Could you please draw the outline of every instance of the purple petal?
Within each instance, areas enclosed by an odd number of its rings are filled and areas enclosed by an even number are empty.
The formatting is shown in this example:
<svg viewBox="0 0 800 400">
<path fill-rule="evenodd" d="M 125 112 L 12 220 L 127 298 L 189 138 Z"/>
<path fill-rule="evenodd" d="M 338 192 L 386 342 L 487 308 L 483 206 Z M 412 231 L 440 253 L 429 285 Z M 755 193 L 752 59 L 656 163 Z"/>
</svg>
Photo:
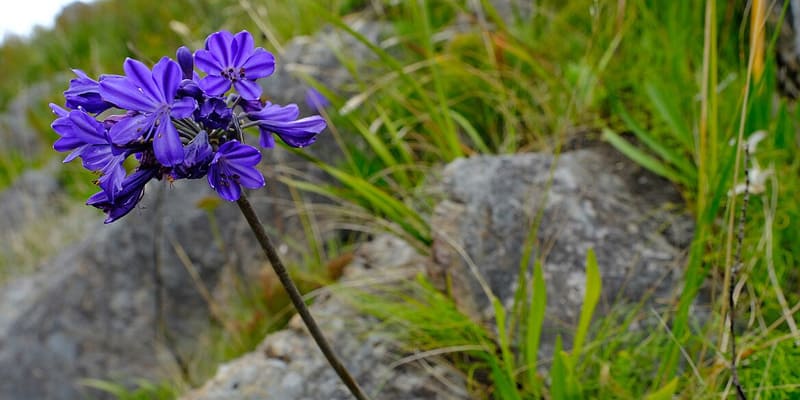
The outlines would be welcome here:
<svg viewBox="0 0 800 400">
<path fill-rule="evenodd" d="M 137 111 L 150 112 L 156 109 L 159 104 L 156 100 L 148 96 L 143 92 L 133 83 L 128 79 L 124 77 L 109 77 L 102 80 L 99 85 L 101 96 L 106 100 L 119 108 L 124 109 Z"/>
<path fill-rule="evenodd" d="M 63 117 L 56 119 L 51 125 L 52 129 L 61 137 L 54 143 L 54 149 L 61 152 L 75 149 L 86 144 L 109 144 L 102 124 L 83 111 L 75 110 Z M 70 155 L 65 162 L 67 162 L 75 157 L 75 155 Z"/>
<path fill-rule="evenodd" d="M 251 189 L 257 189 L 265 186 L 265 179 L 262 173 L 255 168 L 251 167 L 248 168 L 233 164 L 231 164 L 229 169 L 236 174 L 237 180 L 244 187 Z"/>
<path fill-rule="evenodd" d="M 326 121 L 322 117 L 315 115 L 298 120 L 289 122 L 271 121 L 263 121 L 258 125 L 262 134 L 262 143 L 265 142 L 264 136 L 269 132 L 273 132 L 279 136 L 282 140 L 290 146 L 298 148 L 305 147 L 315 142 L 319 133 L 327 127 Z"/>
<path fill-rule="evenodd" d="M 241 31 L 234 36 L 233 43 L 233 57 L 231 66 L 238 66 L 252 54 L 254 47 L 254 40 L 251 34 L 246 31 Z"/>
<path fill-rule="evenodd" d="M 231 82 L 227 79 L 220 76 L 212 75 L 208 75 L 199 82 L 200 87 L 209 95 L 214 96 L 220 96 L 226 92 L 231 86 Z"/>
<path fill-rule="evenodd" d="M 274 71 L 275 60 L 272 54 L 261 48 L 257 48 L 251 56 L 246 60 L 242 66 L 245 71 L 245 77 L 250 80 L 254 80 L 266 77 L 272 74 Z"/>
<path fill-rule="evenodd" d="M 206 41 L 205 46 L 219 62 L 220 65 L 224 67 L 232 66 L 231 62 L 232 60 L 231 49 L 234 36 L 229 31 L 219 31 L 209 36 Z"/>
<path fill-rule="evenodd" d="M 69 154 L 68 154 L 62 162 L 65 163 L 71 162 L 71 161 L 80 156 L 82 156 L 86 153 L 88 149 L 95 145 L 83 144 L 76 147 L 72 147 L 75 149 Z M 65 150 L 57 150 L 60 151 L 67 151 Z M 84 165 L 85 168 L 85 162 Z"/>
<path fill-rule="evenodd" d="M 176 53 L 176 57 L 181 69 L 183 79 L 192 79 L 193 75 L 193 71 L 194 65 L 193 57 L 191 51 L 185 46 L 181 46 Z"/>
<path fill-rule="evenodd" d="M 103 125 L 92 117 L 84 112 L 80 111 L 71 111 L 68 117 L 76 129 L 73 131 L 76 137 L 79 137 L 87 143 L 94 144 L 107 144 L 108 142 Z"/>
<path fill-rule="evenodd" d="M 262 128 L 259 128 L 260 134 L 259 144 L 264 148 L 270 149 L 275 147 L 275 140 L 271 131 L 266 130 Z"/>
<path fill-rule="evenodd" d="M 197 107 L 197 103 L 195 99 L 188 97 L 186 97 L 175 101 L 171 106 L 171 116 L 175 118 L 186 118 L 190 116 L 194 112 Z"/>
<path fill-rule="evenodd" d="M 55 151 L 62 152 L 74 150 L 87 144 L 80 139 L 75 137 L 61 137 L 55 141 L 53 147 Z M 74 152 L 65 158 L 64 162 L 68 162 L 75 158 L 79 154 L 74 154 Z"/>
<path fill-rule="evenodd" d="M 239 184 L 230 180 L 227 175 L 218 168 L 215 169 L 213 165 L 209 170 L 207 179 L 210 186 L 224 199 L 228 201 L 235 201 L 239 199 L 241 195 L 241 188 Z"/>
<path fill-rule="evenodd" d="M 253 100 L 257 99 L 261 96 L 262 90 L 261 86 L 257 82 L 249 80 L 238 80 L 233 83 L 236 90 L 241 96 L 244 100 Z"/>
<path fill-rule="evenodd" d="M 108 193 L 110 198 L 114 200 L 118 193 L 122 191 L 123 187 L 123 181 L 126 176 L 126 171 L 122 163 L 124 161 L 124 157 L 119 157 L 109 160 L 105 167 L 103 169 L 103 176 L 98 181 L 99 186 Z"/>
<path fill-rule="evenodd" d="M 299 107 L 295 104 L 290 104 L 285 106 L 281 106 L 277 104 L 273 104 L 268 102 L 260 111 L 248 113 L 248 117 L 252 120 L 262 120 L 288 122 L 296 120 L 299 116 Z"/>
<path fill-rule="evenodd" d="M 158 169 L 153 168 L 138 170 L 124 179 L 122 182 L 122 188 L 112 200 L 108 193 L 104 190 L 95 194 L 89 198 L 86 204 L 103 210 L 107 215 L 105 223 L 110 223 L 120 218 L 130 212 L 136 205 L 142 197 L 144 188 L 147 182 L 158 175 Z"/>
<path fill-rule="evenodd" d="M 153 149 L 157 160 L 164 166 L 172 166 L 181 163 L 184 157 L 183 147 L 177 130 L 170 120 L 166 115 L 160 119 L 159 125 L 156 130 L 153 140 Z"/>
<path fill-rule="evenodd" d="M 234 141 L 230 142 L 227 142 L 221 146 L 218 151 L 224 155 L 226 161 L 232 164 L 239 164 L 249 166 L 257 165 L 261 160 L 261 155 L 257 148 Z"/>
<path fill-rule="evenodd" d="M 109 130 L 108 134 L 112 143 L 118 145 L 124 145 L 140 139 L 150 131 L 153 122 L 153 118 L 141 114 L 137 114 L 123 118 L 112 126 Z"/>
<path fill-rule="evenodd" d="M 98 113 L 107 110 L 112 105 L 104 101 L 99 92 L 99 83 L 89 77 L 82 71 L 77 69 L 72 69 L 78 78 L 71 79 L 69 87 L 64 93 L 67 107 L 73 109 L 83 109 L 92 113 Z"/>
<path fill-rule="evenodd" d="M 79 149 L 83 167 L 90 171 L 101 171 L 108 168 L 108 165 L 111 161 L 115 157 L 113 153 L 110 145 L 90 145 Z"/>
<path fill-rule="evenodd" d="M 164 56 L 153 68 L 152 76 L 160 92 L 160 94 L 167 104 L 175 98 L 175 96 L 179 85 L 182 79 L 182 77 L 179 65 L 174 61 Z"/>
<path fill-rule="evenodd" d="M 54 114 L 58 117 L 65 117 L 70 112 L 59 106 L 53 103 L 50 103 L 49 106 Z"/>
<path fill-rule="evenodd" d="M 146 95 L 155 102 L 162 104 L 166 102 L 162 92 L 158 88 L 155 83 L 153 78 L 153 74 L 147 66 L 138 60 L 127 58 L 123 65 L 123 67 L 126 75 L 132 84 L 138 88 Z"/>
<path fill-rule="evenodd" d="M 201 49 L 195 52 L 195 62 L 198 68 L 208 74 L 215 75 L 219 75 L 224 67 L 214 56 L 210 51 Z"/>
</svg>

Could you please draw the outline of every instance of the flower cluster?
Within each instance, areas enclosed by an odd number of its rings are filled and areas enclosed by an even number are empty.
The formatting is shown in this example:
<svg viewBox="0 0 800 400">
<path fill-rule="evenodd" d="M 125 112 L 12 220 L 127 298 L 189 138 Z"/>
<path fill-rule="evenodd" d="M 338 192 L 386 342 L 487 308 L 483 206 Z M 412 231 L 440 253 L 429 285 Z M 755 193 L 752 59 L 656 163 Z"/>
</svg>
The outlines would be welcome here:
<svg viewBox="0 0 800 400">
<path fill-rule="evenodd" d="M 128 58 L 123 65 L 125 75 L 101 75 L 97 81 L 78 70 L 65 93 L 65 108 L 51 103 L 51 108 L 57 117 L 51 126 L 60 137 L 54 144 L 55 151 L 70 152 L 64 163 L 80 157 L 83 167 L 100 175 L 96 182 L 101 190 L 89 198 L 87 204 L 99 208 L 107 214 L 106 223 L 113 222 L 130 212 L 142 197 L 145 185 L 152 179 L 171 181 L 206 177 L 209 184 L 222 198 L 233 202 L 240 198 L 242 187 L 253 189 L 265 186 L 264 177 L 256 167 L 261 158 L 260 150 L 244 143 L 243 129 L 256 126 L 260 134 L 260 146 L 274 148 L 276 135 L 289 146 L 303 147 L 311 144 L 326 126 L 325 120 L 317 115 L 300 119 L 297 105 L 282 106 L 261 100 L 262 89 L 257 81 L 273 74 L 275 63 L 273 55 L 262 48 L 255 47 L 252 35 L 245 30 L 236 34 L 222 31 L 211 34 L 205 41 L 205 47 L 192 53 L 186 46 L 177 50 L 176 61 L 165 56 L 150 69 L 140 61 Z M 130 174 L 122 163 L 132 158 L 139 163 Z"/>
</svg>

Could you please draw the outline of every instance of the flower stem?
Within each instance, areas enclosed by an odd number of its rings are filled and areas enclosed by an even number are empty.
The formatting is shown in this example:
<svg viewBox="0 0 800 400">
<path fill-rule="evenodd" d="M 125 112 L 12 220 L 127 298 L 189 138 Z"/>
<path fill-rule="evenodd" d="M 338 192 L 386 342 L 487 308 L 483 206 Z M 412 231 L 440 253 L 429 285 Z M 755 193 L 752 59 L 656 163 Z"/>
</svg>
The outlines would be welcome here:
<svg viewBox="0 0 800 400">
<path fill-rule="evenodd" d="M 309 331 L 312 337 L 334 370 L 356 399 L 361 400 L 367 400 L 367 397 L 336 355 L 322 333 L 309 311 L 300 293 L 288 273 L 272 243 L 265 231 L 261 222 L 251 204 L 243 192 L 237 202 L 241 211 L 262 248 L 295 307 Z"/>
</svg>

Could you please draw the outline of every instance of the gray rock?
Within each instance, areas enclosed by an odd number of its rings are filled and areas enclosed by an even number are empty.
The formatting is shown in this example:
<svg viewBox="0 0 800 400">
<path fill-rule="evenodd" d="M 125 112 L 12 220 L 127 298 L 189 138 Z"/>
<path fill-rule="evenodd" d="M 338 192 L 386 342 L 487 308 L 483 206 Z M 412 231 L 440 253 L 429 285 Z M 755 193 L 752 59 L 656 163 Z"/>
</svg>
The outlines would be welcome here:
<svg viewBox="0 0 800 400">
<path fill-rule="evenodd" d="M 524 22 L 528 20 L 536 8 L 533 0 L 490 0 L 489 2 L 497 13 L 507 25 L 516 22 Z M 476 8 L 483 8 L 481 2 L 472 2 L 471 5 Z"/>
<path fill-rule="evenodd" d="M 509 308 L 512 304 L 526 238 L 538 212 L 543 212 L 536 233 L 535 247 L 528 272 L 537 258 L 542 260 L 547 292 L 547 305 L 543 344 L 551 344 L 557 333 L 569 339 L 579 316 L 585 290 L 585 260 L 589 247 L 596 252 L 603 284 L 602 297 L 596 315 L 603 315 L 614 303 L 631 304 L 649 297 L 652 305 L 672 294 L 679 280 L 684 258 L 684 248 L 691 240 L 691 220 L 688 216 L 671 212 L 681 201 L 679 194 L 669 183 L 645 171 L 605 146 L 561 154 L 557 161 L 550 154 L 528 154 L 455 160 L 445 169 L 443 182 L 446 200 L 438 206 L 432 222 L 435 240 L 433 251 L 436 266 L 431 273 L 441 279 L 448 275 L 453 279 L 455 297 L 463 310 L 484 321 L 492 321 L 491 307 L 475 274 L 483 279 L 494 294 Z M 475 266 L 476 274 L 471 271 L 465 257 Z"/>
<path fill-rule="evenodd" d="M 68 399 L 85 398 L 88 392 L 77 383 L 82 378 L 100 378 L 126 381 L 135 378 L 160 379 L 175 368 L 171 353 L 165 351 L 162 329 L 171 335 L 179 353 L 191 351 L 197 337 L 209 327 L 208 303 L 200 296 L 199 284 L 212 292 L 223 291 L 221 280 L 223 270 L 254 272 L 266 262 L 236 205 L 224 201 L 210 213 L 218 226 L 213 225 L 208 212 L 198 207 L 203 200 L 219 199 L 204 181 L 181 181 L 171 184 L 156 181 L 150 184 L 140 205 L 124 218 L 110 225 L 102 225 L 103 216 L 98 210 L 88 215 L 86 239 L 58 254 L 32 274 L 11 280 L 0 288 L 0 399 Z M 284 186 L 274 184 L 250 194 L 250 199 L 266 226 L 280 234 L 273 237 L 280 249 L 289 249 L 288 243 L 302 240 L 302 231 Z M 163 308 L 163 327 L 156 311 L 159 297 Z M 184 252 L 191 263 L 187 268 L 180 257 Z M 214 229 L 219 229 L 220 244 L 214 234 Z M 56 231 L 59 224 L 50 222 Z"/>
<path fill-rule="evenodd" d="M 55 174 L 56 165 L 52 164 L 42 170 L 30 170 L 25 172 L 9 187 L 0 193 L 0 233 L 16 231 L 23 228 L 26 223 L 39 217 L 42 211 L 52 206 L 54 197 L 60 195 L 62 191 Z"/>
<path fill-rule="evenodd" d="M 432 370 L 426 370 L 413 362 L 392 368 L 394 362 L 402 358 L 403 354 L 397 354 L 392 340 L 379 332 L 378 321 L 360 314 L 335 294 L 326 291 L 311 307 L 312 314 L 348 369 L 371 398 L 392 400 L 409 399 L 468 399 L 465 383 L 461 377 L 443 364 L 433 364 Z M 297 316 L 289 323 L 289 328 L 267 336 L 257 350 L 220 367 L 215 377 L 201 388 L 185 395 L 182 400 L 262 400 L 275 399 L 341 400 L 353 398 L 328 365 Z M 354 284 L 365 278 L 378 279 L 389 277 L 398 281 L 411 279 L 418 273 L 424 271 L 427 260 L 418 254 L 407 244 L 395 238 L 382 236 L 360 248 L 351 264 L 347 267 L 343 285 Z"/>
<path fill-rule="evenodd" d="M 35 159 L 48 145 L 44 143 L 44 136 L 39 133 L 40 128 L 31 125 L 31 115 L 49 115 L 49 110 L 36 112 L 34 108 L 41 107 L 44 102 L 56 89 L 58 84 L 63 84 L 65 90 L 70 75 L 64 74 L 59 74 L 47 81 L 40 82 L 21 89 L 0 115 L 0 139 L 4 145 L 0 149 L 0 155 L 5 156 L 12 154 L 28 159 Z"/>
<path fill-rule="evenodd" d="M 0 193 L 0 283 L 11 276 L 27 272 L 33 269 L 37 263 L 79 239 L 87 224 L 86 216 L 89 210 L 67 202 L 65 194 L 56 172 L 61 163 L 55 160 L 40 170 L 30 170 L 25 172 L 9 187 Z"/>
</svg>

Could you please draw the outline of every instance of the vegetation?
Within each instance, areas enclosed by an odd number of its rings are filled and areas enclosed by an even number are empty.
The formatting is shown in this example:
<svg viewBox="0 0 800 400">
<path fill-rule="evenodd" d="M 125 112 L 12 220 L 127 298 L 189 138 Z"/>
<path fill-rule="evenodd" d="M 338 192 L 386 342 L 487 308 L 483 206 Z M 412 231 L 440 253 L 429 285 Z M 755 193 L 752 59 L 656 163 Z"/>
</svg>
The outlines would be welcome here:
<svg viewBox="0 0 800 400">
<path fill-rule="evenodd" d="M 245 29 L 261 33 L 264 47 L 273 48 L 296 35 L 311 33 L 324 23 L 341 29 L 370 48 L 375 57 L 369 66 L 355 65 L 345 49 L 337 49 L 344 65 L 354 72 L 352 88 L 327 88 L 307 77 L 333 104 L 326 112 L 342 152 L 342 163 L 334 165 L 303 155 L 338 180 L 337 185 L 310 183 L 289 174 L 284 180 L 296 189 L 329 196 L 337 204 L 330 213 L 362 224 L 366 230 L 388 230 L 409 240 L 425 252 L 432 241 L 428 221 L 435 199 L 425 192 L 425 178 L 430 169 L 461 156 L 532 151 L 558 152 L 573 139 L 604 140 L 641 165 L 673 182 L 680 189 L 697 225 L 689 252 L 681 296 L 670 309 L 658 311 L 661 328 L 647 331 L 628 329 L 634 321 L 655 316 L 650 309 L 621 310 L 589 326 L 600 277 L 590 272 L 587 295 L 573 350 L 567 351 L 558 346 L 551 360 L 538 360 L 539 330 L 546 299 L 542 274 L 536 266 L 512 313 L 495 306 L 497 321 L 513 321 L 495 332 L 470 320 L 456 309 L 452 300 L 423 280 L 370 293 L 365 310 L 385 319 L 408 348 L 451 355 L 445 359 L 463 371 L 476 397 L 504 399 L 551 398 L 726 398 L 732 396 L 726 323 L 730 277 L 738 300 L 740 378 L 749 397 L 794 398 L 800 390 L 796 318 L 800 306 L 796 254 L 800 254 L 799 163 L 797 156 L 800 108 L 777 94 L 775 48 L 780 26 L 752 17 L 744 1 L 542 0 L 504 20 L 489 0 L 475 1 L 269 1 L 261 8 L 248 1 L 183 0 L 172 2 L 105 0 L 61 16 L 53 31 L 39 30 L 30 40 L 10 39 L 0 49 L 0 69 L 17 78 L 0 82 L 0 109 L 11 103 L 16 93 L 35 82 L 63 82 L 67 68 L 81 66 L 91 75 L 99 71 L 119 71 L 124 56 L 154 57 L 185 43 L 195 46 L 213 28 Z M 391 23 L 394 36 L 379 47 L 350 28 L 345 21 L 356 12 Z M 689 308 L 706 282 L 712 289 L 713 313 L 701 327 L 690 323 Z M 1 150 L 0 185 L 8 184 L 23 168 L 38 163 Z M 54 137 L 47 129 L 47 103 L 63 88 L 55 87 L 51 96 L 30 107 L 30 120 L 48 142 Z M 752 190 L 743 227 L 737 223 L 744 198 L 731 192 L 748 169 Z M 761 130 L 765 136 L 746 158 L 743 144 Z M 320 251 L 308 263 L 319 266 L 328 258 Z M 603 272 L 590 255 L 586 270 Z M 227 358 L 246 348 L 223 352 Z M 170 394 L 158 385 L 145 388 Z M 736 237 L 740 228 L 745 233 L 740 244 Z"/>
</svg>

